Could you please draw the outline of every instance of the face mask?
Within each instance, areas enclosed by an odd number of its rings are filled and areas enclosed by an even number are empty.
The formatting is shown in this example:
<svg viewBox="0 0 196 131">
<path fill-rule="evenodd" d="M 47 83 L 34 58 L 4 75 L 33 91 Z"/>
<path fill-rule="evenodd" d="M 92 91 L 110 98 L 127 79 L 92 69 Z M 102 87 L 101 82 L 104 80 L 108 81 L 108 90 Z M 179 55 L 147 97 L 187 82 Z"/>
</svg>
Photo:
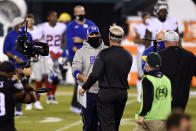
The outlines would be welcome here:
<svg viewBox="0 0 196 131">
<path fill-rule="evenodd" d="M 158 49 L 161 50 L 165 48 L 164 43 L 164 41 L 159 41 L 161 42 L 157 42 Z"/>
<path fill-rule="evenodd" d="M 100 36 L 96 37 L 88 37 L 88 43 L 89 43 L 91 47 L 96 48 L 98 48 L 100 46 L 101 42 Z"/>
<path fill-rule="evenodd" d="M 85 15 L 77 15 L 76 18 L 77 20 L 82 21 L 85 19 Z"/>
</svg>

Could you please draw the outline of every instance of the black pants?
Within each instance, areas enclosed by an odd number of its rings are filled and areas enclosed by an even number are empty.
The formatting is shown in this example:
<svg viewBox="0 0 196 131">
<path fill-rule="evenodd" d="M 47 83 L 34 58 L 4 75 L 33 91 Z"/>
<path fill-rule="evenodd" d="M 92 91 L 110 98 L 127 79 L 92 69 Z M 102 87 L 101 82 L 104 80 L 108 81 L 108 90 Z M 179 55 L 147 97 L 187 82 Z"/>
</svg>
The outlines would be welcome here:
<svg viewBox="0 0 196 131">
<path fill-rule="evenodd" d="M 99 93 L 98 94 L 98 102 L 97 106 L 99 119 L 100 119 L 101 127 L 102 131 L 118 131 L 119 129 L 120 121 L 122 117 L 124 109 L 127 99 L 127 92 L 126 90 L 116 89 L 100 89 Z"/>
<path fill-rule="evenodd" d="M 82 114 L 84 126 L 83 127 L 83 131 L 100 131 L 100 126 L 98 117 L 97 108 L 97 94 L 89 93 L 87 93 L 87 108 L 82 107 Z"/>
<path fill-rule="evenodd" d="M 12 121 L 8 121 L 5 123 L 0 122 L 1 123 L 0 126 L 0 131 L 16 131 L 15 124 L 14 125 L 14 120 L 10 120 Z"/>
</svg>

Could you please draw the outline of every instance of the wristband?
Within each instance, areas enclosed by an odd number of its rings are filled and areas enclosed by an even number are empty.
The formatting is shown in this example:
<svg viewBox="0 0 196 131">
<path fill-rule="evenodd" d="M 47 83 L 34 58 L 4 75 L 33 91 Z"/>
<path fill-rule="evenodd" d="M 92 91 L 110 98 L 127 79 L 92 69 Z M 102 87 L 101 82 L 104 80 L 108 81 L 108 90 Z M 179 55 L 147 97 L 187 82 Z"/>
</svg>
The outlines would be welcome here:
<svg viewBox="0 0 196 131">
<path fill-rule="evenodd" d="M 77 79 L 78 79 L 78 73 L 82 73 L 78 70 L 75 70 L 73 74 L 74 78 Z"/>
</svg>

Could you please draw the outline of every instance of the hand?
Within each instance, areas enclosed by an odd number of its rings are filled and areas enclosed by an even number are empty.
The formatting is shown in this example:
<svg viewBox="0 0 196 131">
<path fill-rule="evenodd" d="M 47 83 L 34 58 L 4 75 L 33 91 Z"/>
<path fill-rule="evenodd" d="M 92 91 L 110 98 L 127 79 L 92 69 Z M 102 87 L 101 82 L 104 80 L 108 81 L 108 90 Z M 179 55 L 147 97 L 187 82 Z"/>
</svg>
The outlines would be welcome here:
<svg viewBox="0 0 196 131">
<path fill-rule="evenodd" d="M 140 116 L 139 116 L 136 121 L 138 124 L 143 124 L 144 121 L 144 117 Z"/>
<path fill-rule="evenodd" d="M 88 81 L 88 76 L 83 76 L 82 80 L 84 84 L 85 82 L 86 84 L 87 79 Z"/>
<path fill-rule="evenodd" d="M 23 72 L 25 76 L 30 76 L 32 73 L 32 67 L 28 67 L 30 68 L 25 68 L 24 67 Z"/>
<path fill-rule="evenodd" d="M 85 92 L 86 91 L 82 88 L 79 89 L 79 93 L 82 97 L 83 96 Z"/>
<path fill-rule="evenodd" d="M 72 48 L 73 52 L 75 52 L 79 49 L 75 46 Z"/>
<path fill-rule="evenodd" d="M 12 78 L 18 80 L 19 80 L 19 77 L 17 75 L 13 75 Z"/>
<path fill-rule="evenodd" d="M 17 64 L 21 64 L 22 63 L 22 59 L 21 59 L 17 57 L 15 60 Z"/>
<path fill-rule="evenodd" d="M 19 68 L 17 68 L 15 72 L 17 77 L 20 79 L 22 78 L 24 74 L 23 75 L 23 70 Z"/>
<path fill-rule="evenodd" d="M 84 40 L 79 37 L 73 37 L 73 42 L 76 43 L 82 43 L 83 41 Z"/>
</svg>

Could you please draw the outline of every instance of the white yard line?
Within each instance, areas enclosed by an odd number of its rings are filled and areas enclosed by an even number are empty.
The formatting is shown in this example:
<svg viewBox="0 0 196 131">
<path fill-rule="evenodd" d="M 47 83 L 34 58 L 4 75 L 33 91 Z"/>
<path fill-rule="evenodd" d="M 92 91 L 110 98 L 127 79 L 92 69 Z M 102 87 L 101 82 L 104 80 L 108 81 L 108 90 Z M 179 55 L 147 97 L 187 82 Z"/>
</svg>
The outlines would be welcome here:
<svg viewBox="0 0 196 131">
<path fill-rule="evenodd" d="M 137 99 L 131 99 L 133 100 L 128 100 L 126 103 L 126 105 L 131 104 L 137 101 Z"/>
<path fill-rule="evenodd" d="M 65 126 L 62 128 L 57 129 L 56 131 L 63 131 L 69 129 L 78 125 L 82 124 L 82 121 L 80 121 L 82 120 L 78 121 L 72 124 Z"/>
</svg>

